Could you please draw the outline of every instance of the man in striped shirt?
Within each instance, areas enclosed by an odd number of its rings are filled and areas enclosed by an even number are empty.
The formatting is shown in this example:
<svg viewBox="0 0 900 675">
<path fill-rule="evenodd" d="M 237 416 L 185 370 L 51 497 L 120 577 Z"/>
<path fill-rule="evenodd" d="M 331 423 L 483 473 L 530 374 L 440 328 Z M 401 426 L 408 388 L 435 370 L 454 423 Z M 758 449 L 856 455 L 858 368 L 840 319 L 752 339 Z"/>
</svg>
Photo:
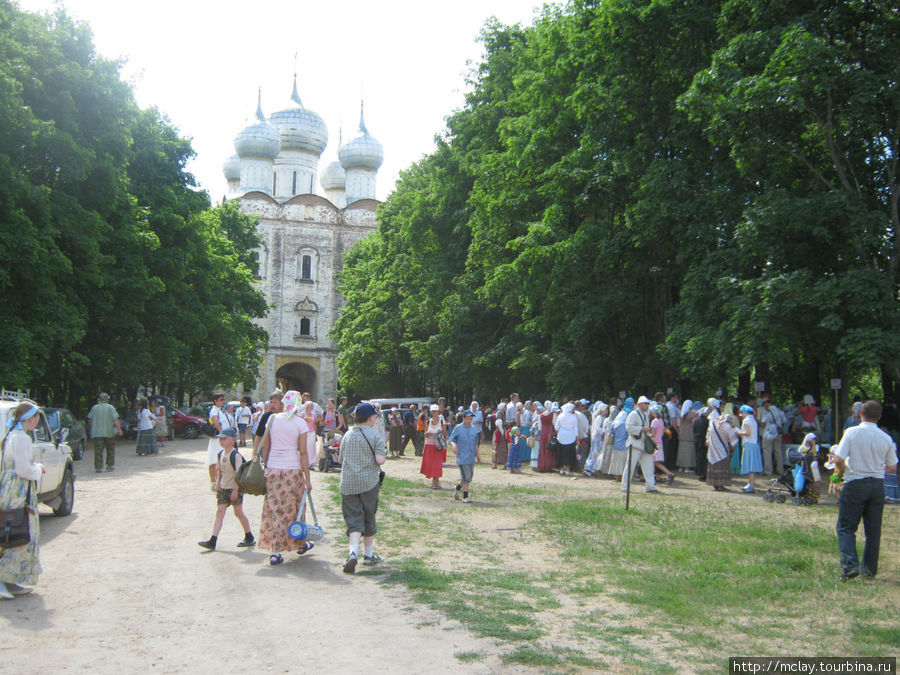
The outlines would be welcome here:
<svg viewBox="0 0 900 675">
<path fill-rule="evenodd" d="M 877 572 L 880 543 L 882 515 L 885 501 L 884 474 L 896 472 L 898 460 L 895 446 L 889 435 L 880 429 L 876 424 L 881 417 L 883 407 L 877 401 L 871 400 L 864 403 L 861 412 L 862 424 L 846 430 L 839 446 L 834 453 L 836 470 L 843 474 L 844 484 L 839 501 L 839 511 L 836 528 L 843 572 L 840 577 L 841 582 L 851 579 L 862 573 L 863 577 L 874 578 Z M 861 518 L 866 532 L 862 568 L 860 566 L 856 548 L 856 532 Z"/>
</svg>

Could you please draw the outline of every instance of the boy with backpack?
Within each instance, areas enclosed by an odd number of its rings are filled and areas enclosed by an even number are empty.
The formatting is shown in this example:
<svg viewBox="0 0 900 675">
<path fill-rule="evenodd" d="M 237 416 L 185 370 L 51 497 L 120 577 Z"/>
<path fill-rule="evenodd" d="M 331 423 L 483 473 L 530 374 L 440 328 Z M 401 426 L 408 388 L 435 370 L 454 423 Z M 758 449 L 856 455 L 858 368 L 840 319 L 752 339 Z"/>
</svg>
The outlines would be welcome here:
<svg viewBox="0 0 900 675">
<path fill-rule="evenodd" d="M 255 540 L 250 528 L 250 523 L 242 508 L 243 494 L 234 480 L 239 467 L 246 461 L 235 447 L 237 436 L 237 430 L 233 427 L 229 427 L 222 430 L 216 437 L 221 445 L 216 466 L 215 490 L 218 504 L 212 534 L 209 540 L 197 542 L 199 546 L 209 550 L 215 550 L 219 533 L 223 524 L 225 514 L 229 506 L 233 507 L 234 513 L 241 524 L 245 533 L 244 540 L 238 543 L 237 547 L 249 547 L 255 545 Z"/>
</svg>

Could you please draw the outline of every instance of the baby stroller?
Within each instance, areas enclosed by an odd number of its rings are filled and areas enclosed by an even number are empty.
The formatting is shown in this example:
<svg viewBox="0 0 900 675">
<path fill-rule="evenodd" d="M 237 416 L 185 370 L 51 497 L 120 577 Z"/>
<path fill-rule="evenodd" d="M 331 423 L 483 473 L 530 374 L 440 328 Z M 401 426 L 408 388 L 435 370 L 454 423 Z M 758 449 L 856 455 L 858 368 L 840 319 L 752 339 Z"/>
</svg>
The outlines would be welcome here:
<svg viewBox="0 0 900 675">
<path fill-rule="evenodd" d="M 817 484 L 820 479 L 814 451 L 805 451 L 802 446 L 798 448 L 788 448 L 787 457 L 789 465 L 781 476 L 773 480 L 763 498 L 767 502 L 785 503 L 789 494 L 793 505 L 809 505 L 818 503 Z"/>
<path fill-rule="evenodd" d="M 319 471 L 325 473 L 334 470 L 340 471 L 342 466 L 338 458 L 339 454 L 340 443 L 342 436 L 339 432 L 333 431 L 328 431 L 321 437 L 322 451 L 319 461 Z"/>
</svg>

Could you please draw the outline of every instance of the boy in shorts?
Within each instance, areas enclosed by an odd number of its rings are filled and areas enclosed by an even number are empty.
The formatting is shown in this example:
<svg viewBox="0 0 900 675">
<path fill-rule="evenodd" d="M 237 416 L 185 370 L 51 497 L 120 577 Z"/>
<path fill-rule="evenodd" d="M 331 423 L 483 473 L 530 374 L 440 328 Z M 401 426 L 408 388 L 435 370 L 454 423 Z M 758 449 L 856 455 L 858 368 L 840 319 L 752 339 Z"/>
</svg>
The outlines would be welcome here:
<svg viewBox="0 0 900 675">
<path fill-rule="evenodd" d="M 218 461 L 216 468 L 215 491 L 218 505 L 212 535 L 209 540 L 197 542 L 199 546 L 209 550 L 215 550 L 218 536 L 223 524 L 225 514 L 229 506 L 233 507 L 234 513 L 241 524 L 245 533 L 244 540 L 238 543 L 237 547 L 249 547 L 255 545 L 255 540 L 250 528 L 250 523 L 242 508 L 243 495 L 235 481 L 236 470 L 246 461 L 235 447 L 237 436 L 237 430 L 232 427 L 223 429 L 217 436 L 222 449 L 218 452 Z"/>
<path fill-rule="evenodd" d="M 466 410 L 463 414 L 463 423 L 455 426 L 449 438 L 450 447 L 456 455 L 456 459 L 460 474 L 460 481 L 454 492 L 454 499 L 459 500 L 462 491 L 462 502 L 471 503 L 468 492 L 474 473 L 474 464 L 481 461 L 478 452 L 478 438 L 480 433 L 473 425 L 474 411 Z"/>
</svg>

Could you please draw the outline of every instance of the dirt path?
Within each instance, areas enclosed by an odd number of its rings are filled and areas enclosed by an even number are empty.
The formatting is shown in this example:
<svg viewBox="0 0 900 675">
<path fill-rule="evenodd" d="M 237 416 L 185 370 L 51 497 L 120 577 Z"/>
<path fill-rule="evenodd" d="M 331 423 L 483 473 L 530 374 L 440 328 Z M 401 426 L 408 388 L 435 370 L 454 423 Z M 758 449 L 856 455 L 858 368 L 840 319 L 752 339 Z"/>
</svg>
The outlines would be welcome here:
<svg viewBox="0 0 900 675">
<path fill-rule="evenodd" d="M 522 671 L 504 666 L 492 641 L 476 638 L 456 624 L 414 605 L 406 591 L 366 576 L 365 567 L 352 578 L 341 571 L 346 549 L 340 514 L 322 504 L 326 537 L 308 557 L 290 556 L 282 566 L 269 567 L 264 551 L 235 548 L 242 535 L 238 521 L 228 513 L 216 552 L 205 552 L 195 543 L 209 536 L 216 507 L 204 467 L 206 439 L 170 442 L 159 456 L 137 457 L 132 443 L 119 443 L 115 473 L 94 474 L 91 449 L 77 465 L 75 512 L 68 518 L 41 517 L 41 557 L 44 573 L 35 594 L 0 603 L 0 662 L 5 672 L 24 672 L 37 666 L 41 672 L 80 671 L 130 673 L 153 668 L 158 672 L 305 672 L 391 672 L 414 673 Z M 245 506 L 255 533 L 259 525 L 262 497 L 246 497 Z M 472 650 L 488 655 L 476 663 L 461 664 L 453 655 Z M 417 461 L 391 462 L 390 470 L 414 475 Z M 329 478 L 313 473 L 314 486 Z"/>
</svg>

